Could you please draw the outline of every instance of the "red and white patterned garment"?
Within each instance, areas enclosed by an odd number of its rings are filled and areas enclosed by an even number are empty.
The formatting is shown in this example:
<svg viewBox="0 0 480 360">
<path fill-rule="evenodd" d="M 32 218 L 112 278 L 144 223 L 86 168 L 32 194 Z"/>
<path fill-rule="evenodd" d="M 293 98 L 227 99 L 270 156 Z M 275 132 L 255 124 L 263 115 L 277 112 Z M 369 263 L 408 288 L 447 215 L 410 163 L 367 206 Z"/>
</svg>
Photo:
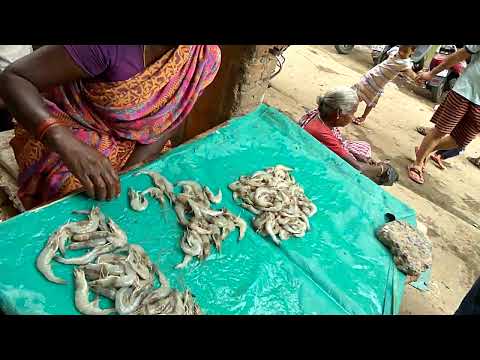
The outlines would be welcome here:
<svg viewBox="0 0 480 360">
<path fill-rule="evenodd" d="M 341 157 L 344 153 L 348 153 L 356 158 L 359 156 L 369 158 L 372 156 L 371 147 L 368 142 L 362 141 L 353 141 L 344 139 L 339 129 L 335 128 L 329 129 L 328 127 L 329 132 L 337 140 L 337 144 L 332 144 L 341 147 L 341 149 L 332 148 L 331 141 L 322 141 L 331 139 L 326 139 L 320 138 L 314 134 L 313 135 L 320 141 Z M 313 121 L 318 121 L 323 123 L 319 116 L 318 109 L 313 109 L 303 116 L 300 121 L 299 125 L 306 130 L 311 133 L 308 125 Z M 327 135 L 327 133 L 323 132 L 323 135 Z M 326 126 L 323 127 L 327 128 Z"/>
</svg>

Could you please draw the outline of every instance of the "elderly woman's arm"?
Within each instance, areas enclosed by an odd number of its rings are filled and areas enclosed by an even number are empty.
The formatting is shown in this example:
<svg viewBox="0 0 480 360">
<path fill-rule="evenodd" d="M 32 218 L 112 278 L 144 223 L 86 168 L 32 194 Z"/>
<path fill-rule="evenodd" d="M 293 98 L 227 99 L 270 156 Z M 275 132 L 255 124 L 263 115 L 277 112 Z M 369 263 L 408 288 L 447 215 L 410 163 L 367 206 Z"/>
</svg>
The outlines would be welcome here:
<svg viewBox="0 0 480 360">
<path fill-rule="evenodd" d="M 36 134 L 37 129 L 50 117 L 42 98 L 40 92 L 53 86 L 89 77 L 72 59 L 63 46 L 45 46 L 31 54 L 18 60 L 6 68 L 0 75 L 0 96 L 6 104 L 8 109 L 17 121 L 32 134 Z M 118 195 L 120 191 L 118 175 L 112 167 L 108 159 L 96 150 L 76 139 L 68 128 L 61 126 L 48 128 L 44 138 L 45 144 L 53 151 L 58 153 L 67 167 L 80 181 L 89 195 L 100 200 L 111 199 Z"/>
<path fill-rule="evenodd" d="M 341 157 L 353 167 L 361 172 L 365 176 L 369 178 L 373 181 L 378 184 L 380 178 L 383 173 L 383 168 L 379 165 L 373 165 L 369 163 L 364 163 L 357 160 L 352 154 L 347 155 L 349 156 Z"/>
</svg>

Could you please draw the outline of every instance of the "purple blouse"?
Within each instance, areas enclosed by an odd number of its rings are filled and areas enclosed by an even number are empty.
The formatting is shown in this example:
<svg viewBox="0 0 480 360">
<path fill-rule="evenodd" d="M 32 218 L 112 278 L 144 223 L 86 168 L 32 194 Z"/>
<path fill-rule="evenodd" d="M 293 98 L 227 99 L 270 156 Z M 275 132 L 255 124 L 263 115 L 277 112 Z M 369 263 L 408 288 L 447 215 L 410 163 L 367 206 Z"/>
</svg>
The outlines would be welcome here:
<svg viewBox="0 0 480 360">
<path fill-rule="evenodd" d="M 64 45 L 64 47 L 75 62 L 79 66 L 89 75 L 99 81 L 111 82 L 127 80 L 145 69 L 143 56 L 144 50 L 144 45 Z"/>
</svg>

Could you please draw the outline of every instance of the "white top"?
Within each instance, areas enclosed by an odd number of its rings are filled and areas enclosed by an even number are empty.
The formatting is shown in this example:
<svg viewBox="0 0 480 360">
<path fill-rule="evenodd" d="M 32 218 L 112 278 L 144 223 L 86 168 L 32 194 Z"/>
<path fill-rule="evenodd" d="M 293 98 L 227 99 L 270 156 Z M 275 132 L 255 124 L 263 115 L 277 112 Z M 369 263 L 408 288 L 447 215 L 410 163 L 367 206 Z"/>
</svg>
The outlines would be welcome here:
<svg viewBox="0 0 480 360">
<path fill-rule="evenodd" d="M 396 46 L 392 47 L 389 51 L 388 49 L 387 54 L 389 57 L 397 54 L 399 50 L 399 46 Z"/>
<path fill-rule="evenodd" d="M 394 79 L 399 73 L 412 68 L 413 64 L 410 59 L 403 59 L 399 57 L 397 52 L 397 54 L 391 56 L 381 63 L 376 66 L 370 70 L 361 78 L 360 83 L 369 88 L 370 91 L 374 93 L 378 93 L 382 92 L 386 84 Z"/>
<path fill-rule="evenodd" d="M 32 45 L 0 45 L 0 71 L 2 71 L 9 65 L 18 59 L 29 54 L 33 51 Z"/>
<path fill-rule="evenodd" d="M 480 105 L 480 45 L 465 45 L 465 49 L 471 54 L 471 60 L 462 74 L 457 80 L 454 85 L 453 90 L 454 91 L 468 100 L 477 105 Z"/>
</svg>

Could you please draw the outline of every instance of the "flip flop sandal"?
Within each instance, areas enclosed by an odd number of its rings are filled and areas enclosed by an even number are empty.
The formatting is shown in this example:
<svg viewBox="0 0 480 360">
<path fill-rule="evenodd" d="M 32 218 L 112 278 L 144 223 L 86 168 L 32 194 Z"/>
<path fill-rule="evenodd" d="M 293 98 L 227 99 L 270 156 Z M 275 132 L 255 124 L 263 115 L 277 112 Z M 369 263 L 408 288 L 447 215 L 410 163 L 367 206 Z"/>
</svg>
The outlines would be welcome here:
<svg viewBox="0 0 480 360">
<path fill-rule="evenodd" d="M 424 136 L 426 136 L 427 132 L 425 127 L 419 126 L 417 128 L 416 126 L 416 131 L 420 134 Z"/>
<path fill-rule="evenodd" d="M 408 177 L 413 181 L 419 184 L 424 184 L 423 172 L 419 169 L 417 168 L 413 165 L 410 165 L 407 167 L 408 171 Z"/>
<path fill-rule="evenodd" d="M 475 166 L 480 168 L 480 157 L 478 158 L 468 157 L 467 159 Z"/>
<path fill-rule="evenodd" d="M 446 168 L 446 166 L 442 163 L 442 159 L 441 159 L 440 155 L 431 154 L 430 157 L 430 158 L 433 162 L 436 167 L 442 170 L 445 170 Z"/>
<path fill-rule="evenodd" d="M 355 118 L 352 122 L 356 125 L 361 125 L 367 120 L 361 120 L 363 121 L 358 120 L 361 118 Z"/>
</svg>

